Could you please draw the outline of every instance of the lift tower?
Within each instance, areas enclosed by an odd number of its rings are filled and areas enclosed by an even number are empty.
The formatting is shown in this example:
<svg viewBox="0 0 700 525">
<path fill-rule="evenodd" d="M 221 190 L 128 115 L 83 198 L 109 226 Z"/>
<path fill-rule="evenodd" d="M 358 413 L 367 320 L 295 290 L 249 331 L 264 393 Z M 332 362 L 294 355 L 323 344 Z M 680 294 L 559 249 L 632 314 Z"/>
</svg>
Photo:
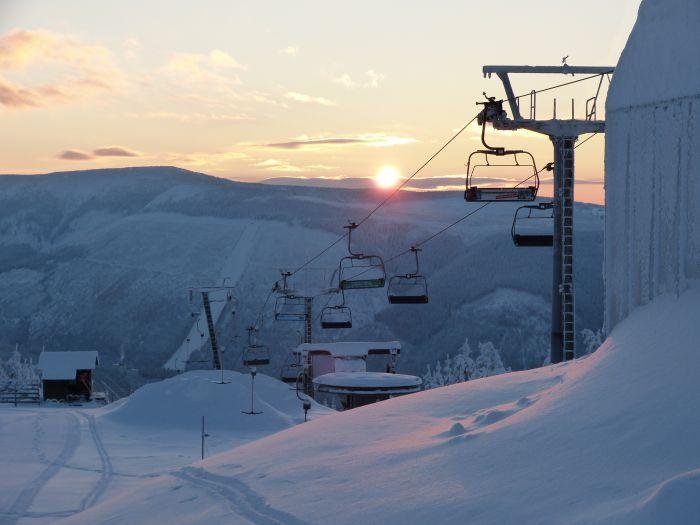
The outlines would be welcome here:
<svg viewBox="0 0 700 525">
<path fill-rule="evenodd" d="M 503 100 L 489 99 L 481 116 L 499 130 L 513 130 L 524 129 L 547 135 L 554 146 L 553 204 L 554 212 L 551 345 L 550 354 L 552 364 L 575 358 L 575 333 L 573 273 L 573 263 L 574 148 L 579 135 L 591 133 L 605 133 L 605 121 L 597 118 L 598 99 L 604 78 L 614 73 L 614 67 L 564 66 L 528 66 L 488 65 L 483 67 L 483 75 L 489 77 L 494 73 L 503 83 L 511 115 L 509 119 L 503 108 Z M 571 114 L 561 118 L 557 118 L 557 107 L 555 98 L 552 119 L 537 119 L 536 90 L 523 97 L 515 96 L 509 77 L 510 74 L 528 74 L 599 75 L 600 79 L 595 95 L 586 101 L 584 118 L 576 118 L 574 99 L 571 103 Z M 520 110 L 520 99 L 529 100 L 528 115 L 524 118 Z"/>
<path fill-rule="evenodd" d="M 203 281 L 198 283 L 194 286 L 189 288 L 188 293 L 190 305 L 194 304 L 194 297 L 197 293 L 201 294 L 202 306 L 206 321 L 212 353 L 212 364 L 214 370 L 222 370 L 222 364 L 221 351 L 219 347 L 216 335 L 215 326 L 217 320 L 212 311 L 212 302 L 231 302 L 233 299 L 233 292 L 234 286 L 230 284 L 227 277 L 219 281 Z M 220 295 L 225 294 L 225 298 L 219 298 L 213 299 L 212 294 Z M 219 309 L 219 314 L 223 309 L 223 305 Z"/>
</svg>

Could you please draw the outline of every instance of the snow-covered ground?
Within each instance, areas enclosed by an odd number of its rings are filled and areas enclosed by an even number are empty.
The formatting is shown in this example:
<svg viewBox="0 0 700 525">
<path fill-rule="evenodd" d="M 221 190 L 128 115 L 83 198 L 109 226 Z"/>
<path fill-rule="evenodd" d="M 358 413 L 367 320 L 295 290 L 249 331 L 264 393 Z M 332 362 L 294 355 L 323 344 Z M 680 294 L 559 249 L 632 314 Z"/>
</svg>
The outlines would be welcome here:
<svg viewBox="0 0 700 525">
<path fill-rule="evenodd" d="M 696 523 L 700 522 L 700 412 L 700 391 L 697 387 L 700 293 L 700 283 L 693 282 L 690 289 L 678 298 L 666 295 L 641 308 L 618 325 L 597 353 L 570 363 L 482 379 L 394 399 L 296 426 L 150 480 L 140 481 L 136 487 L 102 498 L 96 506 L 68 518 L 64 523 L 331 523 L 335 524 L 376 523 L 630 523 Z M 10 423 L 29 436 L 36 416 L 18 412 Z M 43 452 L 49 459 L 71 450 L 73 439 L 59 439 L 55 449 Z M 62 412 L 49 412 L 55 419 L 77 417 Z M 33 455 L 30 439 L 18 446 Z"/>
<path fill-rule="evenodd" d="M 302 422 L 304 418 L 301 403 L 289 386 L 260 373 L 256 378 L 255 409 L 264 413 L 254 416 L 245 415 L 240 411 L 250 409 L 250 376 L 228 371 L 224 375 L 225 384 L 218 384 L 220 372 L 191 372 L 141 388 L 129 397 L 102 408 L 65 407 L 56 404 L 20 407 L 0 405 L 0 524 L 55 523 L 59 518 L 69 516 L 140 485 L 141 481 L 156 477 L 164 471 L 182 467 L 201 458 L 201 417 L 205 417 L 206 440 L 205 455 L 233 448 Z M 309 413 L 311 420 L 333 411 L 314 403 Z M 146 520 L 136 517 L 134 523 Z"/>
</svg>

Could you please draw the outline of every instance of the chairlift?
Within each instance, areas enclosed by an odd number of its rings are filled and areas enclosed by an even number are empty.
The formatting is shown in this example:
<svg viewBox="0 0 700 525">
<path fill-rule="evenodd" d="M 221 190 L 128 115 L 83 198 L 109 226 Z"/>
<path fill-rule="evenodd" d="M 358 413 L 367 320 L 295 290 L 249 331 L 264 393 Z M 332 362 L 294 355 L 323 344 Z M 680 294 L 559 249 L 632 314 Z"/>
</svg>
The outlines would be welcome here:
<svg viewBox="0 0 700 525">
<path fill-rule="evenodd" d="M 291 295 L 277 297 L 275 305 L 275 320 L 279 321 L 302 322 L 306 320 L 305 298 Z"/>
<path fill-rule="evenodd" d="M 514 245 L 521 247 L 549 247 L 553 246 L 553 202 L 534 204 L 519 207 L 516 211 L 514 217 L 511 230 L 511 235 Z M 549 211 L 545 214 L 538 213 L 542 211 Z"/>
<path fill-rule="evenodd" d="M 352 327 L 352 317 L 350 307 L 346 306 L 345 301 L 344 290 L 339 290 L 342 295 L 342 300 L 341 304 L 324 307 L 321 312 L 320 322 L 323 329 L 348 329 Z"/>
<path fill-rule="evenodd" d="M 402 275 L 397 275 L 390 278 L 387 291 L 388 299 L 390 304 L 425 304 L 429 302 L 427 283 L 426 278 L 420 273 L 418 253 L 422 250 L 414 245 L 409 250 L 414 254 L 416 265 L 415 272 Z"/>
<path fill-rule="evenodd" d="M 339 290 L 345 290 L 360 289 L 383 288 L 386 282 L 386 274 L 384 262 L 380 256 L 357 253 L 352 251 L 351 240 L 352 231 L 357 228 L 357 224 L 351 221 L 349 225 L 345 226 L 348 230 L 348 249 L 349 255 L 341 259 L 339 266 Z"/>
<path fill-rule="evenodd" d="M 534 157 L 529 152 L 522 150 L 508 150 L 503 147 L 493 147 L 486 143 L 485 138 L 486 124 L 489 120 L 488 111 L 496 111 L 490 106 L 499 103 L 490 98 L 488 102 L 482 104 L 486 107 L 479 115 L 479 120 L 482 127 L 481 139 L 485 149 L 478 150 L 471 153 L 466 164 L 467 170 L 466 187 L 464 195 L 465 200 L 469 202 L 510 202 L 531 201 L 535 200 L 539 187 L 539 176 Z M 508 186 L 480 187 L 475 184 L 475 173 L 482 173 L 490 168 L 503 169 L 510 167 L 532 168 L 532 175 L 525 180 L 531 181 L 529 186 Z M 504 160 L 492 162 L 493 157 Z M 504 159 L 512 159 L 508 163 Z"/>
<path fill-rule="evenodd" d="M 243 354 L 243 365 L 249 367 L 254 367 L 268 365 L 270 362 L 270 354 L 269 349 L 265 346 L 257 344 L 255 335 L 256 329 L 253 325 L 248 328 L 249 343 Z"/>
</svg>

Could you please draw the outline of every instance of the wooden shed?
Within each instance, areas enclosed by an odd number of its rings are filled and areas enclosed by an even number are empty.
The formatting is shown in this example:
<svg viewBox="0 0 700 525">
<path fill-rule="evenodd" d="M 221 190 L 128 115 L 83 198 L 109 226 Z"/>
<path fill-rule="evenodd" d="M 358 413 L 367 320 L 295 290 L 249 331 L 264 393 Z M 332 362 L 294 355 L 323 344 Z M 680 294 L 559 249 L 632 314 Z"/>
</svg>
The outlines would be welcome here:
<svg viewBox="0 0 700 525">
<path fill-rule="evenodd" d="M 69 351 L 51 352 L 43 351 L 40 355 L 37 366 L 41 373 L 44 399 L 69 400 L 83 399 L 90 400 L 92 393 L 92 372 L 99 364 L 98 351 Z"/>
</svg>

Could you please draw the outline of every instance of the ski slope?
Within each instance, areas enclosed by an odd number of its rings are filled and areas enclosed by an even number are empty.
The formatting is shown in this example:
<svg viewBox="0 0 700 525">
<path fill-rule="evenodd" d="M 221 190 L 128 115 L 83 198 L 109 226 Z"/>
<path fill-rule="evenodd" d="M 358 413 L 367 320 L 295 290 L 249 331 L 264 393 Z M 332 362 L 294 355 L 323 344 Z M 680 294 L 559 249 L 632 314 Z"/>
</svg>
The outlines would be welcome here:
<svg viewBox="0 0 700 525">
<path fill-rule="evenodd" d="M 405 524 L 410 523 L 613 523 L 617 524 L 698 523 L 700 519 L 700 413 L 700 391 L 697 387 L 700 293 L 700 283 L 692 282 L 689 290 L 679 297 L 666 295 L 639 309 L 618 325 L 597 353 L 570 363 L 492 377 L 411 395 L 316 420 L 272 435 L 154 479 L 64 521 L 83 524 L 100 522 L 223 523 Z"/>
<path fill-rule="evenodd" d="M 232 448 L 300 423 L 305 419 L 301 403 L 288 385 L 260 373 L 256 379 L 256 409 L 264 413 L 254 417 L 242 414 L 250 405 L 250 376 L 226 371 L 223 377 L 227 384 L 217 384 L 221 377 L 218 372 L 196 371 L 145 386 L 127 398 L 103 408 L 71 407 L 56 404 L 18 407 L 0 404 L 0 524 L 51 524 L 139 486 L 142 481 L 154 478 L 168 470 L 185 466 L 200 459 L 201 417 L 205 418 L 207 437 L 205 444 L 206 455 Z M 334 412 L 313 402 L 309 415 L 311 420 Z"/>
<path fill-rule="evenodd" d="M 259 234 L 259 227 L 252 222 L 244 227 L 243 231 L 233 248 L 222 269 L 218 280 L 213 281 L 232 287 L 239 282 L 250 259 L 250 254 L 253 248 L 255 240 Z M 210 337 L 208 331 L 203 328 L 207 326 L 203 305 L 198 313 L 199 323 L 196 319 L 186 337 L 170 358 L 164 364 L 164 369 L 182 371 L 186 369 L 188 360 L 194 351 L 203 348 L 209 341 Z M 226 295 L 226 290 L 212 292 L 211 313 L 215 327 L 226 307 L 227 301 L 217 296 Z"/>
</svg>

